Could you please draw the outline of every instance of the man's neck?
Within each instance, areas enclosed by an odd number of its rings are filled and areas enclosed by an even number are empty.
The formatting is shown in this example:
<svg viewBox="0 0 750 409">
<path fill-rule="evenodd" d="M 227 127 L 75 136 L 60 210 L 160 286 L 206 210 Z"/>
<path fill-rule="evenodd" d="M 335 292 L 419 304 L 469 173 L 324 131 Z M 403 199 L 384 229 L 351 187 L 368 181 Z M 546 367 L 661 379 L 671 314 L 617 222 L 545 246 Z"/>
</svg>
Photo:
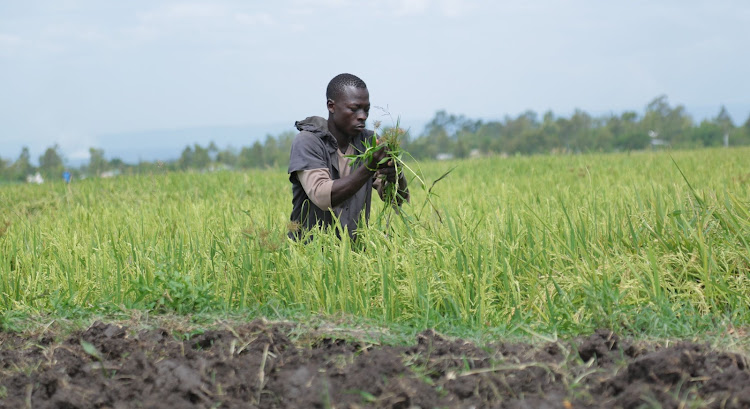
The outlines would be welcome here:
<svg viewBox="0 0 750 409">
<path fill-rule="evenodd" d="M 338 149 L 343 153 L 345 153 L 350 143 L 351 138 L 342 132 L 338 130 L 332 120 L 329 117 L 328 126 L 329 132 L 332 134 L 337 142 Z"/>
</svg>

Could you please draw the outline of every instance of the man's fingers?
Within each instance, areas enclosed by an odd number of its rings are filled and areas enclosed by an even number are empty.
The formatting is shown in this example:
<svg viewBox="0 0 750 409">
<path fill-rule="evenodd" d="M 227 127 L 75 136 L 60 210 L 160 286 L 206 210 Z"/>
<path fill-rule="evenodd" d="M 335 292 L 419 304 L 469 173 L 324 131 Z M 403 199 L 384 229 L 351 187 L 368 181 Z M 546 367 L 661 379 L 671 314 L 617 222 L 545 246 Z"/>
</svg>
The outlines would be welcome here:
<svg viewBox="0 0 750 409">
<path fill-rule="evenodd" d="M 395 182 L 396 180 L 396 169 L 393 167 L 386 167 L 379 169 L 380 177 L 390 182 Z"/>
</svg>

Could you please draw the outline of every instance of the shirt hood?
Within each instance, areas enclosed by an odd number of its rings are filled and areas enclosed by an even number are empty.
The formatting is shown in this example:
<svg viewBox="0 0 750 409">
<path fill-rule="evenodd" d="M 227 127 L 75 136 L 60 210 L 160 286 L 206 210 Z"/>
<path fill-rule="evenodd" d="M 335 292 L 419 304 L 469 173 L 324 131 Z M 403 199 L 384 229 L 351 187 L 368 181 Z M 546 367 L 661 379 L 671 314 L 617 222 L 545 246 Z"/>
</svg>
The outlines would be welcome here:
<svg viewBox="0 0 750 409">
<path fill-rule="evenodd" d="M 324 135 L 329 133 L 328 128 L 328 122 L 325 118 L 318 116 L 311 116 L 301 120 L 295 122 L 295 127 L 300 131 L 305 131 L 320 135 Z"/>
</svg>

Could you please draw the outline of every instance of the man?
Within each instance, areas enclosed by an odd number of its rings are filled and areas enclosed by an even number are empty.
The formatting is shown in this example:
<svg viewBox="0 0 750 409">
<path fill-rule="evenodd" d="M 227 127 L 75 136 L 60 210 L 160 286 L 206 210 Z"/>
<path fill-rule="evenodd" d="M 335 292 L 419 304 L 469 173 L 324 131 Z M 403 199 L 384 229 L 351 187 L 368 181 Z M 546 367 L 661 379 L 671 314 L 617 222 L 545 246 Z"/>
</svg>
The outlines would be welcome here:
<svg viewBox="0 0 750 409">
<path fill-rule="evenodd" d="M 340 74 L 330 81 L 326 90 L 328 120 L 316 115 L 295 123 L 299 133 L 292 142 L 288 171 L 293 193 L 290 236 L 297 240 L 306 232 L 318 226 L 325 228 L 331 225 L 335 217 L 354 240 L 358 223 L 363 213 L 365 222 L 369 219 L 372 191 L 375 187 L 382 195 L 384 183 L 396 183 L 397 178 L 394 164 L 390 162 L 378 165 L 387 153 L 384 149 L 377 150 L 369 164 L 357 161 L 350 167 L 351 160 L 345 156 L 365 152 L 364 141 L 372 137 L 373 132 L 365 129 L 365 123 L 369 115 L 370 106 L 369 95 L 366 85 L 360 78 L 350 74 Z M 399 197 L 409 199 L 404 175 L 398 175 Z"/>
</svg>

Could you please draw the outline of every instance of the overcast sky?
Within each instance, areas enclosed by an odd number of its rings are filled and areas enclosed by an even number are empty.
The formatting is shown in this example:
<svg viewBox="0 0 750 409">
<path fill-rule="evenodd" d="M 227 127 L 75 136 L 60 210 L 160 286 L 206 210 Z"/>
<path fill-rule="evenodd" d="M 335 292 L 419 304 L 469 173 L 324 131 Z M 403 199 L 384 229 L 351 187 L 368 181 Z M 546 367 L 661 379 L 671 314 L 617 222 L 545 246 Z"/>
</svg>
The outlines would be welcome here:
<svg viewBox="0 0 750 409">
<path fill-rule="evenodd" d="M 88 147 L 101 147 L 103 135 L 158 129 L 290 123 L 309 115 L 325 115 L 325 88 L 331 77 L 344 71 L 356 74 L 368 84 L 373 105 L 386 106 L 405 123 L 423 123 L 441 109 L 473 118 L 498 119 L 528 110 L 568 115 L 577 107 L 596 115 L 633 109 L 641 114 L 647 102 L 665 93 L 671 105 L 682 105 L 696 117 L 713 115 L 725 104 L 737 125 L 750 116 L 750 4 L 747 0 L 679 1 L 528 0 L 504 1 L 456 0 L 314 0 L 238 1 L 67 0 L 29 1 L 0 0 L 0 157 L 16 158 L 22 146 L 30 146 L 34 158 L 57 142 L 67 158 L 87 157 Z M 235 146 L 249 145 L 250 141 L 236 140 Z"/>
</svg>

